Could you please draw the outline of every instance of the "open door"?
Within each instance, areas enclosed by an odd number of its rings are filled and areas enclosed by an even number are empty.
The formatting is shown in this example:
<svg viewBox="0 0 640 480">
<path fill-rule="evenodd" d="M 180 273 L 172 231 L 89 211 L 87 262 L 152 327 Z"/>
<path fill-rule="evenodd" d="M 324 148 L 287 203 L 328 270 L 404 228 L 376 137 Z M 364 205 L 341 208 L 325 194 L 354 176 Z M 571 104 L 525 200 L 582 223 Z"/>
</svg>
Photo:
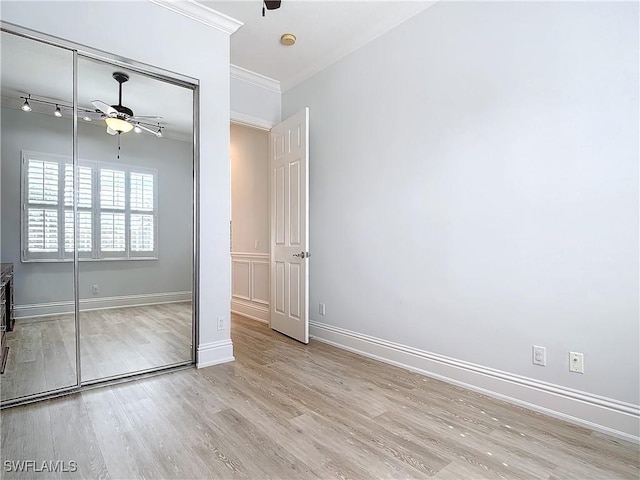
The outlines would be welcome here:
<svg viewBox="0 0 640 480">
<path fill-rule="evenodd" d="M 270 269 L 271 284 L 270 305 L 270 324 L 271 328 L 304 343 L 308 343 L 308 260 L 309 256 L 308 239 L 308 162 L 309 108 L 304 109 L 273 128 L 270 134 L 270 219 L 271 242 Z"/>
</svg>

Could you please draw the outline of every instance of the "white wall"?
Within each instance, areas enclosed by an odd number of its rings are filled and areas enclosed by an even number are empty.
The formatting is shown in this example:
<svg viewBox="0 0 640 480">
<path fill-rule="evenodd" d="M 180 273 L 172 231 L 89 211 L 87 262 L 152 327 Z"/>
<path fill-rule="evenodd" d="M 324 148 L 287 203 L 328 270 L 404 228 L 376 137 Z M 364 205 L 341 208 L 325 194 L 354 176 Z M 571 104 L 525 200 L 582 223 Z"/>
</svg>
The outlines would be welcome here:
<svg viewBox="0 0 640 480">
<path fill-rule="evenodd" d="M 148 135 L 123 135 L 121 139 L 121 160 L 116 160 L 117 139 L 106 134 L 102 126 L 79 123 L 79 159 L 84 160 L 126 164 L 156 169 L 158 173 L 158 260 L 128 261 L 80 262 L 80 299 L 181 292 L 190 292 L 192 288 L 192 210 L 193 188 L 192 144 Z M 21 151 L 31 151 L 68 156 L 72 133 L 71 120 L 67 118 L 58 119 L 52 116 L 2 107 L 3 130 L 1 139 L 2 165 L 2 262 L 14 263 L 15 283 L 14 296 L 17 316 L 23 306 L 66 301 L 73 301 L 73 266 L 67 263 L 20 263 L 20 219 Z M 98 295 L 92 295 L 92 285 L 99 285 Z"/>
<path fill-rule="evenodd" d="M 252 78 L 251 74 L 246 75 L 245 71 L 242 79 L 232 74 L 230 83 L 231 115 L 232 120 L 251 125 L 257 125 L 264 128 L 268 128 L 280 122 L 281 108 L 281 96 L 278 82 L 273 81 L 269 82 L 267 86 L 261 86 L 246 80 L 245 78 Z M 276 89 L 270 84 L 278 84 Z M 261 77 L 253 75 L 258 79 Z"/>
<path fill-rule="evenodd" d="M 2 2 L 2 21 L 19 25 L 118 55 L 124 59 L 130 59 L 199 79 L 200 85 L 200 199 L 200 237 L 199 364 L 204 365 L 233 359 L 228 321 L 222 331 L 217 330 L 217 317 L 223 317 L 228 320 L 230 291 L 229 240 L 230 199 L 229 134 L 230 102 L 229 38 L 227 34 L 148 2 L 68 2 L 49 1 L 45 2 Z M 96 19 L 100 19 L 99 24 L 111 26 L 107 28 L 96 27 Z"/>
<path fill-rule="evenodd" d="M 231 124 L 232 213 L 232 311 L 266 323 L 269 319 L 269 133 L 255 128 Z"/>
<path fill-rule="evenodd" d="M 232 251 L 243 253 L 269 253 L 269 133 L 258 129 L 232 124 L 230 140 L 232 183 Z"/>
<path fill-rule="evenodd" d="M 336 326 L 334 342 L 344 341 L 347 330 L 453 359 L 460 368 L 494 369 L 551 390 L 548 384 L 561 386 L 562 395 L 550 399 L 547 409 L 560 411 L 559 398 L 579 397 L 604 404 L 610 399 L 615 408 L 633 413 L 611 428 L 638 437 L 639 372 L 638 193 L 638 3 L 511 2 L 441 2 L 282 95 L 284 119 L 304 106 L 310 106 L 310 242 L 313 255 L 310 262 L 311 315 L 318 336 Z M 568 372 L 568 351 L 584 352 L 585 374 Z M 532 366 L 532 344 L 547 347 L 547 367 Z M 326 303 L 326 317 L 317 315 L 319 302 Z M 466 382 L 481 387 L 483 380 L 471 376 Z"/>
</svg>

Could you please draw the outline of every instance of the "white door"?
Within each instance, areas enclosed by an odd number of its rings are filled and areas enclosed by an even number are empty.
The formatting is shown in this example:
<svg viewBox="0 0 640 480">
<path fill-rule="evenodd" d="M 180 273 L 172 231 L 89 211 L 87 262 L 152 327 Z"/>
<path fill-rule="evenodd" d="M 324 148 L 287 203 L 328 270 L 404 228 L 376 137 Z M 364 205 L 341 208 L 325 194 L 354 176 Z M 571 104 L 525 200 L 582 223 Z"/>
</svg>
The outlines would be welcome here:
<svg viewBox="0 0 640 480">
<path fill-rule="evenodd" d="M 308 168 L 309 152 L 308 148 L 309 110 L 306 108 L 271 129 L 270 136 L 270 216 L 271 244 L 270 267 L 271 288 L 270 303 L 270 327 L 303 343 L 308 343 L 308 260 L 309 255 L 308 240 Z"/>
</svg>

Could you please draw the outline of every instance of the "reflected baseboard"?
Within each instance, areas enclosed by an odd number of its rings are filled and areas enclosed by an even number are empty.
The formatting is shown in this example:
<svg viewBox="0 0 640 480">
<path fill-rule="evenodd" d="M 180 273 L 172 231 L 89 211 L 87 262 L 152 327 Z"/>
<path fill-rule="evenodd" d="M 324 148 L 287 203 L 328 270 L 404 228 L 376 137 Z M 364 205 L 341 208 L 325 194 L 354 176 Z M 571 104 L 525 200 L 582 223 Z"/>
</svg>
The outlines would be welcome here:
<svg viewBox="0 0 640 480">
<path fill-rule="evenodd" d="M 191 291 L 183 291 L 181 292 L 172 292 L 132 295 L 83 299 L 80 300 L 80 311 L 86 311 L 152 305 L 168 303 L 188 302 L 192 300 L 192 295 Z M 55 302 L 25 305 L 16 305 L 14 311 L 16 319 L 22 319 L 42 317 L 57 315 L 74 314 L 74 301 L 67 301 L 65 302 Z"/>
</svg>

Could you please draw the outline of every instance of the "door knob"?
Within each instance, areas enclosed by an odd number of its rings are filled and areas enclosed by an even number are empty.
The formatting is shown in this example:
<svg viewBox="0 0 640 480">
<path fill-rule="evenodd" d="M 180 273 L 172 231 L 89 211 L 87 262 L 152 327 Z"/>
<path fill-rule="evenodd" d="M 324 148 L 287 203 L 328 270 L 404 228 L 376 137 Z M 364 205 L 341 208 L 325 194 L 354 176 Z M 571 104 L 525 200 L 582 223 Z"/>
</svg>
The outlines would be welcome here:
<svg viewBox="0 0 640 480">
<path fill-rule="evenodd" d="M 293 254 L 294 257 L 305 258 L 305 253 L 304 251 L 302 252 L 297 254 Z"/>
</svg>

